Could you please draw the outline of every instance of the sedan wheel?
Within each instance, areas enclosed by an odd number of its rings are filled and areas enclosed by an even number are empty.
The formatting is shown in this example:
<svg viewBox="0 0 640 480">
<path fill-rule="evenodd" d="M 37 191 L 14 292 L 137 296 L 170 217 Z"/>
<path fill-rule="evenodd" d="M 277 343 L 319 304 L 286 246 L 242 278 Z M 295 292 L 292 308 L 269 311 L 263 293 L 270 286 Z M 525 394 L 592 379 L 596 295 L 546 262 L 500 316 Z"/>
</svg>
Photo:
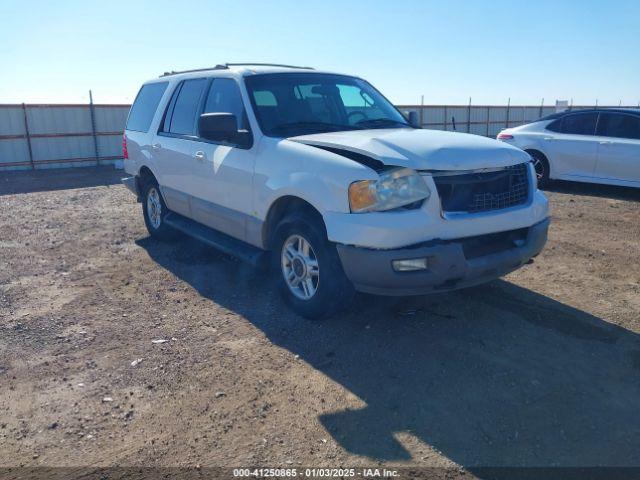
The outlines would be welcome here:
<svg viewBox="0 0 640 480">
<path fill-rule="evenodd" d="M 532 159 L 533 166 L 535 171 L 537 183 L 538 188 L 542 188 L 546 187 L 549 183 L 549 176 L 550 172 L 549 165 L 547 158 L 540 152 L 531 150 L 527 150 Z"/>
<path fill-rule="evenodd" d="M 534 157 L 533 162 L 533 164 L 538 182 L 540 183 L 540 182 L 545 176 L 546 171 L 544 163 L 538 158 Z"/>
</svg>

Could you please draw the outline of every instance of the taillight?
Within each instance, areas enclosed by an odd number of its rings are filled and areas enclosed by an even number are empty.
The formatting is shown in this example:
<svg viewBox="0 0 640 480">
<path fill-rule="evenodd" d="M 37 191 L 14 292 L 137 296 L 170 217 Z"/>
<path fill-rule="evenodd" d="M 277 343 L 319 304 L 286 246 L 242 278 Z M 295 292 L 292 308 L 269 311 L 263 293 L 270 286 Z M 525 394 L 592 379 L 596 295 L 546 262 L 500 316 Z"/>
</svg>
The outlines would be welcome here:
<svg viewBox="0 0 640 480">
<path fill-rule="evenodd" d="M 510 140 L 514 138 L 513 135 L 503 133 L 499 133 L 497 137 L 498 140 Z"/>
<path fill-rule="evenodd" d="M 123 134 L 122 141 L 122 149 L 123 157 L 125 160 L 129 158 L 128 153 L 127 145 L 126 136 L 127 135 Z"/>
</svg>

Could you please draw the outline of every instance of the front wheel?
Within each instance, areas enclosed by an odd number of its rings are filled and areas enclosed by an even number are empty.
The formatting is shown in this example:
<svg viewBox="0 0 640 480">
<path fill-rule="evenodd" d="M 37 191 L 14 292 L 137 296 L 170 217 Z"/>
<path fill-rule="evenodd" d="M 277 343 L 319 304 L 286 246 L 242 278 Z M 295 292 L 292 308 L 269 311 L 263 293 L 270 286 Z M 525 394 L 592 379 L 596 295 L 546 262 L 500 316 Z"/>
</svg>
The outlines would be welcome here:
<svg viewBox="0 0 640 480">
<path fill-rule="evenodd" d="M 295 312 L 306 318 L 317 319 L 329 316 L 347 306 L 355 291 L 345 275 L 337 252 L 334 245 L 326 239 L 324 229 L 317 219 L 300 214 L 294 214 L 285 218 L 277 227 L 273 252 L 275 273 L 278 278 L 279 288 L 285 300 Z"/>
<path fill-rule="evenodd" d="M 531 156 L 533 160 L 533 164 L 534 168 L 536 174 L 537 184 L 539 188 L 543 188 L 549 185 L 550 181 L 549 174 L 550 169 L 548 160 L 542 153 L 535 151 L 527 151 Z"/>
</svg>

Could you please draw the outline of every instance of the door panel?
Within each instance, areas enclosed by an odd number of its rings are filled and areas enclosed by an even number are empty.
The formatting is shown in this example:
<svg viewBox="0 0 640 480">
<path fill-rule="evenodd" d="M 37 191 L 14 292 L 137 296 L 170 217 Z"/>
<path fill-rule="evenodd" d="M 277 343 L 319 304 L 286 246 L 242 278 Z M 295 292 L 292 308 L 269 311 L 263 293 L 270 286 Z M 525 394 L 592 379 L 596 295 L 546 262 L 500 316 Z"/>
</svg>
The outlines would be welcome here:
<svg viewBox="0 0 640 480">
<path fill-rule="evenodd" d="M 195 183 L 197 187 L 193 192 L 193 198 L 192 206 L 194 215 L 198 215 L 197 220 L 230 235 L 245 240 L 246 219 L 252 214 L 252 182 L 254 166 L 254 155 L 253 151 L 226 145 L 219 145 L 202 142 L 198 142 L 198 151 L 204 153 L 204 158 L 195 161 L 194 171 L 196 175 Z"/>
<path fill-rule="evenodd" d="M 197 112 L 200 107 L 207 82 L 204 78 L 184 80 L 175 88 L 170 101 L 167 106 L 159 131 L 154 137 L 152 147 L 153 156 L 158 170 L 158 180 L 165 200 L 169 209 L 187 216 L 191 216 L 189 197 L 194 175 L 193 173 L 195 160 L 192 156 L 197 147 L 195 136 Z"/>
<path fill-rule="evenodd" d="M 600 178 L 633 181 L 640 181 L 640 117 L 617 113 L 602 113 L 598 125 L 598 158 L 596 170 L 596 176 Z"/>
<path fill-rule="evenodd" d="M 200 141 L 191 153 L 195 159 L 192 209 L 195 219 L 225 233 L 246 241 L 247 220 L 251 218 L 253 201 L 252 186 L 255 157 L 254 149 L 248 149 L 229 144 Z M 234 79 L 219 78 L 212 81 L 204 103 L 203 113 L 231 113 L 236 116 L 238 129 L 246 129 L 248 124 L 238 85 Z"/>
<path fill-rule="evenodd" d="M 598 144 L 594 136 L 597 122 L 598 114 L 594 112 L 572 114 L 564 116 L 558 132 L 549 132 L 545 135 L 544 140 L 554 173 L 554 177 L 578 177 L 593 176 L 596 167 Z"/>
<path fill-rule="evenodd" d="M 163 195 L 169 209 L 186 216 L 192 217 L 189 199 L 192 188 L 196 161 L 192 154 L 197 150 L 199 142 L 178 137 L 173 137 L 161 135 L 156 135 L 153 148 L 160 175 L 159 181 Z"/>
<path fill-rule="evenodd" d="M 596 165 L 597 160 L 598 144 L 594 137 L 581 135 L 571 135 L 558 133 L 554 133 L 553 136 L 547 136 L 544 140 L 550 160 L 553 164 L 554 176 L 589 176 L 593 175 Z"/>
<path fill-rule="evenodd" d="M 636 181 L 640 182 L 640 141 L 631 139 L 609 138 L 601 137 L 598 147 L 598 159 L 596 171 L 596 176 L 602 178 Z"/>
</svg>

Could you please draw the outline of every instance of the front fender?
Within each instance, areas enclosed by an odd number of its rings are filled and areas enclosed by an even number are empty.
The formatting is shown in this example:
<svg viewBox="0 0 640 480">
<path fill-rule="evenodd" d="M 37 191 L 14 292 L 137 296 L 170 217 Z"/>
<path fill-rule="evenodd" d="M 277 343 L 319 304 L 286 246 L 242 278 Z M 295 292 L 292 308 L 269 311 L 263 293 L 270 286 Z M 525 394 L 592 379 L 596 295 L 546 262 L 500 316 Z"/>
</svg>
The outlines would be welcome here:
<svg viewBox="0 0 640 480">
<path fill-rule="evenodd" d="M 254 215 L 260 219 L 265 220 L 271 205 L 284 195 L 297 197 L 309 203 L 324 216 L 327 211 L 349 213 L 348 188 L 351 183 L 358 180 L 375 179 L 379 176 L 371 169 L 354 161 L 322 149 L 290 141 L 265 137 L 259 144 L 254 177 Z"/>
</svg>

